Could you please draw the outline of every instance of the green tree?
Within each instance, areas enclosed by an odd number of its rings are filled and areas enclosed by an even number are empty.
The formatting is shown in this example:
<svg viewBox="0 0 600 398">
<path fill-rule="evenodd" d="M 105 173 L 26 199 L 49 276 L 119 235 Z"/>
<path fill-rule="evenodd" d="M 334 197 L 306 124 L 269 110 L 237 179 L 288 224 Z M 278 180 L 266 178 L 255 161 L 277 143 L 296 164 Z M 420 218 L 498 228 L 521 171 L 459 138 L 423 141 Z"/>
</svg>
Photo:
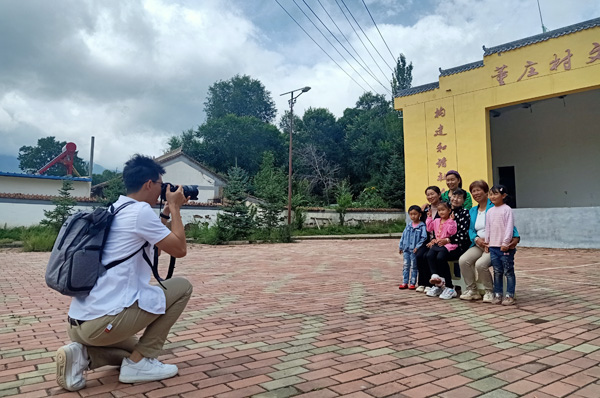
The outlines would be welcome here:
<svg viewBox="0 0 600 398">
<path fill-rule="evenodd" d="M 300 146 L 309 145 L 314 145 L 320 152 L 324 153 L 327 159 L 335 164 L 339 164 L 343 162 L 345 157 L 344 132 L 340 127 L 334 115 L 327 108 L 309 108 L 304 114 L 302 118 L 303 130 L 299 132 L 297 140 Z"/>
<path fill-rule="evenodd" d="M 391 84 L 393 96 L 397 96 L 399 91 L 406 89 L 411 87 L 412 81 L 412 73 L 413 67 L 412 62 L 407 65 L 406 58 L 402 52 L 398 57 L 396 65 L 393 72 Z"/>
<path fill-rule="evenodd" d="M 402 157 L 395 153 L 390 159 L 387 166 L 381 193 L 384 200 L 393 208 L 405 208 L 404 200 L 405 194 L 405 183 L 404 162 Z"/>
<path fill-rule="evenodd" d="M 218 215 L 217 222 L 218 236 L 221 241 L 227 241 L 245 239 L 248 237 L 255 226 L 255 209 L 247 206 L 245 202 L 248 194 L 249 180 L 248 174 L 244 170 L 239 167 L 231 167 L 228 173 L 228 183 L 224 190 L 224 194 L 226 201 L 226 205 L 223 209 L 222 213 Z"/>
<path fill-rule="evenodd" d="M 265 202 L 260 204 L 261 212 L 258 217 L 260 225 L 270 231 L 278 226 L 281 221 L 281 215 L 286 199 L 287 177 L 283 171 L 279 168 L 275 167 L 273 154 L 270 152 L 263 153 L 263 160 L 259 171 L 254 178 L 254 186 L 256 195 Z"/>
<path fill-rule="evenodd" d="M 343 226 L 345 222 L 345 216 L 348 209 L 352 207 L 352 201 L 353 199 L 349 184 L 345 179 L 337 186 L 336 199 L 337 203 L 335 209 L 339 216 L 339 221 L 341 226 Z"/>
<path fill-rule="evenodd" d="M 97 185 L 99 184 L 113 179 L 120 175 L 120 174 L 117 170 L 113 171 L 109 170 L 105 170 L 100 174 L 93 174 L 92 177 L 92 185 Z"/>
<path fill-rule="evenodd" d="M 103 197 L 98 200 L 103 206 L 107 206 L 117 201 L 120 195 L 126 195 L 126 188 L 123 180 L 122 175 L 119 175 L 109 181 L 107 185 L 103 190 Z"/>
<path fill-rule="evenodd" d="M 269 151 L 276 155 L 276 163 L 281 164 L 283 158 L 287 153 L 279 130 L 273 125 L 265 123 L 254 117 L 248 116 L 240 117 L 230 114 L 223 117 L 209 120 L 198 129 L 196 136 L 198 143 L 198 151 L 194 158 L 214 168 L 219 172 L 226 172 L 229 168 L 237 165 L 253 176 L 258 171 L 262 158 L 262 153 Z"/>
<path fill-rule="evenodd" d="M 38 139 L 36 146 L 22 146 L 19 150 L 18 158 L 19 162 L 19 168 L 25 172 L 33 174 L 43 167 L 56 157 L 62 153 L 62 148 L 68 143 L 65 141 L 56 141 L 54 136 L 47 137 Z M 55 176 L 66 176 L 66 167 L 61 164 L 56 164 L 49 169 L 45 174 Z M 82 176 L 87 174 L 88 169 L 87 165 L 82 159 L 78 157 L 76 152 L 74 163 L 74 167 Z"/>
<path fill-rule="evenodd" d="M 231 114 L 241 117 L 250 116 L 257 118 L 263 122 L 270 123 L 274 118 L 277 111 L 273 100 L 270 93 L 259 80 L 253 79 L 249 76 L 245 75 L 237 75 L 226 81 L 220 80 L 209 87 L 204 109 L 207 117 L 207 121 L 225 116 Z"/>
<path fill-rule="evenodd" d="M 72 214 L 76 201 L 71 195 L 69 191 L 74 190 L 73 185 L 71 180 L 63 180 L 62 186 L 59 190 L 59 196 L 51 200 L 56 207 L 52 210 L 44 210 L 45 219 L 42 220 L 40 224 L 54 228 L 58 232 L 68 217 Z"/>
<path fill-rule="evenodd" d="M 368 186 L 382 187 L 386 168 L 391 157 L 397 153 L 403 153 L 403 135 L 402 120 L 398 116 L 384 96 L 365 93 L 358 100 L 355 108 L 346 110 L 340 122 L 345 131 L 347 151 L 346 161 L 347 175 L 352 186 L 359 192 Z"/>
</svg>

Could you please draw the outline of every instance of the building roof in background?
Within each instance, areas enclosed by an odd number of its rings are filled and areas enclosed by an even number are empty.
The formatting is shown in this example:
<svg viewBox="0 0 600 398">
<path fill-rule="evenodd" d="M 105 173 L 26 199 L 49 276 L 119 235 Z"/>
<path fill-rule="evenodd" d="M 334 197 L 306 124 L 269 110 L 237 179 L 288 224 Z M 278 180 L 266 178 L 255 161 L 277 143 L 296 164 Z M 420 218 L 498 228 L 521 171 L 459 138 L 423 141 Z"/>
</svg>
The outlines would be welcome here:
<svg viewBox="0 0 600 398">
<path fill-rule="evenodd" d="M 483 59 L 482 61 L 478 61 L 466 64 L 445 70 L 440 67 L 439 69 L 440 75 L 439 74 L 440 77 L 447 76 L 482 67 L 484 66 Z"/>
<path fill-rule="evenodd" d="M 91 182 L 92 180 L 91 178 L 62 176 L 54 176 L 42 175 L 32 174 L 18 173 L 0 172 L 0 176 L 14 177 L 29 178 L 42 179 L 63 180 L 82 181 L 87 182 Z"/>
<path fill-rule="evenodd" d="M 153 159 L 160 164 L 163 164 L 167 162 L 175 159 L 179 157 L 184 157 L 192 163 L 204 173 L 208 174 L 210 176 L 214 179 L 226 184 L 226 177 L 217 172 L 213 170 L 207 166 L 199 162 L 188 155 L 184 152 L 182 147 L 180 147 Z"/>
</svg>

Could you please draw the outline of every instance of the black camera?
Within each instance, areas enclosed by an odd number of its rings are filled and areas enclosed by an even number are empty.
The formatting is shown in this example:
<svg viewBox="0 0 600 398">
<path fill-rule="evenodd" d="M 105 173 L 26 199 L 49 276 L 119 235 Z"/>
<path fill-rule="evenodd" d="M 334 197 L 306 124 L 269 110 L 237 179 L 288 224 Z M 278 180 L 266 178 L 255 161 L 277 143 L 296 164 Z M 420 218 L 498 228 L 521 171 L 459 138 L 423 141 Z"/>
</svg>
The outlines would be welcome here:
<svg viewBox="0 0 600 398">
<path fill-rule="evenodd" d="M 186 198 L 189 197 L 190 200 L 198 200 L 198 193 L 199 195 L 198 185 L 183 185 L 183 193 Z M 180 187 L 169 183 L 163 183 L 161 187 L 161 200 L 166 200 L 166 191 L 168 186 L 170 186 L 170 192 L 174 192 Z"/>
</svg>

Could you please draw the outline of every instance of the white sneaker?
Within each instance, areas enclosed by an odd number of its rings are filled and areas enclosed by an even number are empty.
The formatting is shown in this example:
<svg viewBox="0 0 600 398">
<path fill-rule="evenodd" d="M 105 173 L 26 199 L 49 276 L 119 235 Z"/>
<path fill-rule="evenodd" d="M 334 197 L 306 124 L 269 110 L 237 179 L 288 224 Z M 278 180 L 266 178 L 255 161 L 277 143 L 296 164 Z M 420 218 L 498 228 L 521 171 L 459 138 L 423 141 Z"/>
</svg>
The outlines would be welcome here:
<svg viewBox="0 0 600 398">
<path fill-rule="evenodd" d="M 433 288 L 429 286 L 428 286 L 426 287 L 425 287 L 424 291 L 426 294 Z"/>
<path fill-rule="evenodd" d="M 434 286 L 427 292 L 427 296 L 434 297 L 439 296 L 443 291 L 443 289 L 439 287 L 435 286 Z"/>
<path fill-rule="evenodd" d="M 445 287 L 443 291 L 440 295 L 440 299 L 444 299 L 446 300 L 451 299 L 457 296 L 455 289 L 447 287 Z"/>
<path fill-rule="evenodd" d="M 464 294 L 460 295 L 460 299 L 465 300 L 480 300 L 483 298 L 482 297 L 476 290 L 472 290 L 468 289 Z"/>
<path fill-rule="evenodd" d="M 119 381 L 122 383 L 132 383 L 148 381 L 153 381 L 166 379 L 174 376 L 178 373 L 178 369 L 176 365 L 169 364 L 165 364 L 154 358 L 144 358 L 137 363 L 132 361 L 128 358 L 124 358 L 120 370 Z"/>
<path fill-rule="evenodd" d="M 487 290 L 483 297 L 483 302 L 486 303 L 491 303 L 494 297 L 493 292 Z"/>
<path fill-rule="evenodd" d="M 425 290 L 425 286 L 418 286 L 415 291 L 418 292 L 424 292 Z"/>
<path fill-rule="evenodd" d="M 84 372 L 89 366 L 89 361 L 86 347 L 79 343 L 75 342 L 59 348 L 56 355 L 56 380 L 59 386 L 69 391 L 77 391 L 85 387 L 86 383 Z"/>
</svg>

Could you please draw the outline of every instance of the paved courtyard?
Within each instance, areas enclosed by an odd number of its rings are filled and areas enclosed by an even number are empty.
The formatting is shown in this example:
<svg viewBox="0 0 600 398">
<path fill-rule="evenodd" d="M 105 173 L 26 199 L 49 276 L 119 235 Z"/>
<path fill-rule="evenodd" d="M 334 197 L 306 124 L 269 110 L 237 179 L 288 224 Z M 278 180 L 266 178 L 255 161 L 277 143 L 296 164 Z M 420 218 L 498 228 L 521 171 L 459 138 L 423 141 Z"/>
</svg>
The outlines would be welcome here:
<svg viewBox="0 0 600 398">
<path fill-rule="evenodd" d="M 66 312 L 69 300 L 46 288 L 43 276 L 49 253 L 20 253 L 10 249 L 0 253 L 0 396 L 35 397 L 54 396 L 65 397 L 252 397 L 431 397 L 600 397 L 600 251 L 520 249 L 516 256 L 518 306 L 506 307 L 454 299 L 447 301 L 397 289 L 401 269 L 396 240 L 357 240 L 353 241 L 306 241 L 292 244 L 209 247 L 193 245 L 187 257 L 178 261 L 176 274 L 189 277 L 195 288 L 194 294 L 182 318 L 172 331 L 162 360 L 179 365 L 180 375 L 168 380 L 132 385 L 119 384 L 117 368 L 103 368 L 87 373 L 88 387 L 72 394 L 55 385 L 55 349 L 68 342 L 66 331 Z"/>
</svg>

